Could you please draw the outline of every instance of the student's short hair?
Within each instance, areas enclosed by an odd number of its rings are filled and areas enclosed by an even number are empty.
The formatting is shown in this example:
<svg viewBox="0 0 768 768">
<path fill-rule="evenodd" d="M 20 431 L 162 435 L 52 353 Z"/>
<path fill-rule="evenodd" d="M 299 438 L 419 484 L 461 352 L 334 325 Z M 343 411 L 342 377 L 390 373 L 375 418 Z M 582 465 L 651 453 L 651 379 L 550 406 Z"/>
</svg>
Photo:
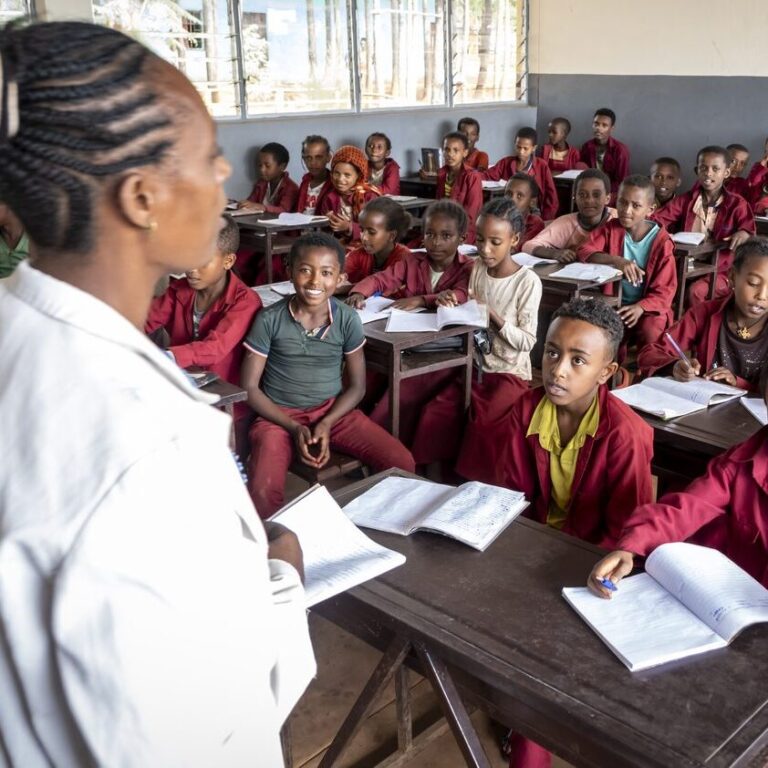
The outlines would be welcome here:
<svg viewBox="0 0 768 768">
<path fill-rule="evenodd" d="M 309 145 L 315 143 L 320 143 L 324 145 L 328 153 L 332 152 L 331 151 L 331 147 L 329 141 L 324 137 L 320 135 L 309 135 L 305 137 L 302 143 L 302 151 Z"/>
<path fill-rule="evenodd" d="M 456 222 L 459 234 L 463 236 L 467 233 L 469 221 L 467 214 L 464 208 L 453 200 L 448 199 L 444 199 L 433 203 L 428 206 L 424 214 L 424 229 L 426 229 L 426 223 L 429 218 L 437 216 L 443 216 L 452 219 Z"/>
<path fill-rule="evenodd" d="M 523 231 L 524 224 L 523 217 L 512 200 L 506 197 L 496 197 L 491 199 L 483 205 L 478 218 L 482 216 L 492 217 L 506 221 L 510 226 L 513 232 L 519 234 Z"/>
<path fill-rule="evenodd" d="M 652 181 L 649 177 L 641 174 L 633 174 L 628 176 L 620 183 L 619 188 L 626 187 L 631 187 L 644 190 L 646 191 L 649 201 L 654 202 L 656 191 Z"/>
<path fill-rule="evenodd" d="M 534 145 L 538 144 L 537 131 L 532 127 L 527 126 L 519 129 L 516 134 L 516 139 L 524 139 L 531 140 Z"/>
<path fill-rule="evenodd" d="M 610 352 L 611 360 L 615 360 L 619 347 L 624 335 L 624 325 L 618 313 L 606 302 L 599 298 L 592 299 L 574 298 L 560 306 L 553 314 L 552 321 L 559 318 L 581 320 L 602 329 L 606 337 Z"/>
<path fill-rule="evenodd" d="M 681 172 L 681 166 L 679 162 L 674 158 L 667 156 L 663 156 L 658 158 L 653 161 L 652 166 L 665 165 L 670 165 L 677 168 L 678 172 Z"/>
<path fill-rule="evenodd" d="M 367 138 L 365 144 L 366 147 L 371 140 L 376 138 L 383 139 L 386 145 L 387 151 L 391 151 L 392 147 L 391 141 L 387 135 L 381 132 L 372 132 Z"/>
<path fill-rule="evenodd" d="M 345 261 L 345 249 L 338 239 L 328 233 L 322 232 L 314 232 L 303 235 L 295 240 L 291 248 L 288 261 L 291 268 L 305 251 L 314 248 L 326 249 L 336 254 L 338 258 L 340 269 L 343 270 Z"/>
<path fill-rule="evenodd" d="M 593 168 L 582 171 L 576 179 L 574 187 L 574 194 L 577 192 L 579 187 L 582 182 L 591 179 L 598 179 L 603 184 L 606 194 L 610 195 L 611 191 L 611 182 L 607 174 L 599 169 Z"/>
<path fill-rule="evenodd" d="M 732 265 L 735 271 L 739 271 L 745 263 L 747 259 L 754 256 L 761 257 L 768 257 L 768 238 L 754 235 L 736 248 Z"/>
<path fill-rule="evenodd" d="M 217 249 L 222 255 L 235 254 L 239 248 L 240 242 L 240 238 L 239 229 L 235 220 L 231 215 L 223 214 L 224 224 L 218 234 L 217 239 Z"/>
<path fill-rule="evenodd" d="M 730 165 L 732 159 L 728 150 L 722 146 L 716 145 L 708 145 L 698 150 L 696 157 L 696 164 L 698 165 L 702 156 L 708 154 L 712 154 L 721 156 L 725 162 L 726 166 Z"/>
<path fill-rule="evenodd" d="M 571 123 L 567 118 L 563 117 L 556 117 L 549 122 L 554 125 L 559 124 L 565 128 L 566 134 L 569 134 L 571 131 Z"/>
<path fill-rule="evenodd" d="M 616 115 L 614 111 L 608 108 L 601 107 L 596 110 L 593 116 L 593 118 L 600 116 L 608 117 L 611 121 L 612 126 L 616 124 Z"/>
<path fill-rule="evenodd" d="M 512 181 L 523 181 L 528 184 L 531 195 L 531 197 L 540 200 L 541 192 L 539 185 L 533 177 L 523 172 L 517 172 L 511 176 L 507 183 L 507 187 L 505 189 L 505 195 Z"/>
<path fill-rule="evenodd" d="M 734 143 L 727 145 L 726 149 L 730 152 L 736 151 L 745 152 L 749 155 L 749 149 L 742 144 L 738 143 Z"/>
<path fill-rule="evenodd" d="M 411 225 L 411 219 L 410 215 L 401 205 L 390 198 L 382 196 L 374 199 L 367 203 L 360 213 L 360 217 L 365 213 L 377 213 L 384 216 L 387 231 L 396 231 L 398 240 L 406 234 Z"/>
<path fill-rule="evenodd" d="M 467 137 L 464 133 L 457 131 L 452 131 L 445 134 L 442 140 L 443 144 L 449 140 L 455 140 L 459 141 L 463 144 L 465 148 L 469 149 L 469 143 Z"/>
<path fill-rule="evenodd" d="M 289 150 L 282 144 L 275 142 L 270 142 L 259 148 L 259 154 L 271 154 L 279 165 L 288 165 L 290 158 Z"/>
<path fill-rule="evenodd" d="M 457 126 L 457 130 L 461 132 L 462 125 L 474 126 L 479 134 L 480 132 L 480 126 L 479 122 L 475 119 L 471 117 L 463 117 L 458 121 Z"/>
</svg>

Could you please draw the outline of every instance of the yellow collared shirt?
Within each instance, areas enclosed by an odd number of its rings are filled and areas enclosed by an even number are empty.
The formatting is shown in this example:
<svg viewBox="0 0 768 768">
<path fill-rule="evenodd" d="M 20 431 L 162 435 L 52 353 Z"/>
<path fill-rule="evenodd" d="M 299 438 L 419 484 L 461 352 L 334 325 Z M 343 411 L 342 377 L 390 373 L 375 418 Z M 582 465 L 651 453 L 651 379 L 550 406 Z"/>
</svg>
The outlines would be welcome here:
<svg viewBox="0 0 768 768">
<path fill-rule="evenodd" d="M 571 492 L 578 455 L 585 442 L 587 436 L 594 437 L 599 424 L 599 408 L 597 395 L 582 419 L 578 429 L 567 445 L 562 447 L 556 407 L 547 397 L 542 398 L 533 414 L 526 436 L 538 434 L 540 446 L 550 454 L 550 469 L 551 497 L 547 517 L 547 524 L 558 529 L 562 528 L 566 520 L 571 499 Z"/>
</svg>

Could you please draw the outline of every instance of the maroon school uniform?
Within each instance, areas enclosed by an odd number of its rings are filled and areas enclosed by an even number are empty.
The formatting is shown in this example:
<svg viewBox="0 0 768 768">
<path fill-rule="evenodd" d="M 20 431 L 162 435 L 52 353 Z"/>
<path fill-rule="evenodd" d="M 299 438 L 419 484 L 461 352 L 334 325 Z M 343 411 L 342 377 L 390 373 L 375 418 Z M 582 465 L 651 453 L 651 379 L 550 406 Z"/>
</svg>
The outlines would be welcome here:
<svg viewBox="0 0 768 768">
<path fill-rule="evenodd" d="M 389 255 L 381 270 L 375 270 L 374 256 L 362 247 L 356 249 L 348 253 L 345 258 L 344 270 L 350 283 L 355 284 L 377 271 L 382 271 L 393 266 L 411 253 L 410 249 L 397 242 Z"/>
<path fill-rule="evenodd" d="M 662 543 L 686 540 L 703 527 L 719 520 L 724 524 L 725 534 L 718 549 L 763 585 L 768 587 L 768 427 L 764 427 L 749 439 L 710 461 L 704 476 L 693 481 L 684 491 L 665 495 L 657 503 L 641 506 L 630 515 L 614 548 L 645 556 Z"/>
<path fill-rule="evenodd" d="M 475 244 L 475 223 L 483 204 L 482 175 L 464 164 L 457 174 L 451 189 L 450 198 L 462 206 L 468 215 L 468 229 L 465 242 L 469 244 Z M 436 199 L 440 200 L 446 197 L 445 189 L 448 172 L 447 166 L 442 166 L 438 172 L 436 190 Z"/>
<path fill-rule="evenodd" d="M 365 185 L 367 188 L 359 194 L 360 204 L 352 207 L 352 228 L 351 233 L 343 238 L 344 242 L 348 242 L 350 246 L 356 247 L 359 243 L 361 234 L 358 220 L 360 212 L 365 205 L 370 201 L 380 196 L 379 191 Z M 342 195 L 332 186 L 324 196 L 316 211 L 317 215 L 324 215 L 330 212 L 338 214 L 342 209 L 343 202 Z"/>
<path fill-rule="evenodd" d="M 725 180 L 724 185 L 730 192 L 740 195 L 743 199 L 744 198 L 748 203 L 751 197 L 751 190 L 747 179 L 743 177 L 730 177 Z"/>
<path fill-rule="evenodd" d="M 550 143 L 539 147 L 537 151 L 542 160 L 547 164 L 553 177 L 568 170 L 587 168 L 581 160 L 580 150 L 576 147 L 566 144 L 567 148 L 565 157 L 561 159 L 555 159 L 552 155 L 554 148 Z"/>
<path fill-rule="evenodd" d="M 489 155 L 475 147 L 469 153 L 464 163 L 471 168 L 478 171 L 485 171 L 489 165 Z"/>
<path fill-rule="evenodd" d="M 309 190 L 312 185 L 312 173 L 307 173 L 303 176 L 300 184 L 296 208 L 296 212 L 303 213 L 310 205 L 316 213 L 320 208 L 324 198 L 329 190 L 333 189 L 330 173 L 328 171 L 328 176 L 322 187 L 314 200 L 310 200 Z"/>
<path fill-rule="evenodd" d="M 534 178 L 540 190 L 541 196 L 539 203 L 543 219 L 548 220 L 556 217 L 559 203 L 557 193 L 552 174 L 546 161 L 539 157 L 533 157 L 527 167 L 520 167 L 517 156 L 508 156 L 503 158 L 492 167 L 482 174 L 482 179 L 496 181 L 510 179 L 516 172 L 523 172 Z"/>
<path fill-rule="evenodd" d="M 524 227 L 520 240 L 517 245 L 517 250 L 521 251 L 525 243 L 534 238 L 545 229 L 546 225 L 543 219 L 536 214 L 529 213 L 525 218 Z"/>
<path fill-rule="evenodd" d="M 238 386 L 240 379 L 240 370 L 244 352 L 242 342 L 262 304 L 257 294 L 246 286 L 236 275 L 230 272 L 225 290 L 201 318 L 198 330 L 198 338 L 194 339 L 193 308 L 197 293 L 184 278 L 179 279 L 171 278 L 166 293 L 153 299 L 145 326 L 145 333 L 151 333 L 160 328 L 165 328 L 170 338 L 169 348 L 180 368 L 199 366 L 216 374 L 222 379 Z M 244 403 L 237 403 L 234 414 L 239 417 L 248 411 Z"/>
<path fill-rule="evenodd" d="M 602 169 L 611 181 L 611 205 L 615 205 L 616 197 L 620 183 L 629 174 L 630 164 L 630 158 L 629 149 L 626 145 L 610 136 L 607 142 L 602 165 Z M 583 144 L 581 148 L 580 159 L 588 168 L 597 168 L 598 144 L 594 138 Z"/>
<path fill-rule="evenodd" d="M 260 180 L 256 182 L 248 199 L 253 202 L 264 204 L 266 212 L 272 213 L 295 212 L 299 193 L 299 188 L 294 181 L 290 178 L 288 173 L 284 172 L 270 203 L 264 202 L 268 189 L 268 182 L 265 180 Z"/>
<path fill-rule="evenodd" d="M 383 170 L 383 175 L 381 183 L 375 186 L 380 190 L 382 195 L 400 195 L 400 166 L 393 158 L 386 158 Z M 369 177 L 369 183 L 374 184 Z"/>
<path fill-rule="evenodd" d="M 764 215 L 765 205 L 761 206 L 760 212 L 758 208 L 760 201 L 766 198 L 765 188 L 768 183 L 768 169 L 759 162 L 754 164 L 747 177 L 747 193 L 746 198 L 752 207 L 755 215 Z"/>
</svg>

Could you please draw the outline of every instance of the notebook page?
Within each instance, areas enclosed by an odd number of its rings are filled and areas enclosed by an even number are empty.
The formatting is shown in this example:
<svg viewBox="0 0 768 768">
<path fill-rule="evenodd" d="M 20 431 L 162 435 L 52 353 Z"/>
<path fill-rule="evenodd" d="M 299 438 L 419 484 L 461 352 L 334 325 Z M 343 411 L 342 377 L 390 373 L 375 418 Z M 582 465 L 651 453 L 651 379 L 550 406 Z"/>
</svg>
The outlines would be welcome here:
<svg viewBox="0 0 768 768">
<path fill-rule="evenodd" d="M 768 408 L 764 400 L 760 398 L 745 397 L 740 400 L 741 404 L 745 407 L 760 424 L 764 425 L 768 425 Z"/>
<path fill-rule="evenodd" d="M 666 420 L 703 410 L 705 406 L 668 392 L 654 389 L 646 385 L 647 381 L 643 383 L 612 391 L 611 394 L 629 406 Z"/>
<path fill-rule="evenodd" d="M 622 580 L 617 591 L 610 600 L 597 597 L 585 587 L 563 588 L 562 593 L 566 600 L 631 671 L 638 671 L 725 646 L 726 642 L 669 593 L 648 574 L 640 574 Z"/>
<path fill-rule="evenodd" d="M 303 552 L 305 575 L 305 590 L 308 607 L 360 584 L 404 563 L 405 557 L 374 542 L 355 526 L 343 512 L 324 486 L 317 486 L 296 502 L 277 514 L 274 519 L 297 534 Z"/>
<path fill-rule="evenodd" d="M 583 171 L 579 169 L 568 169 L 554 176 L 554 178 L 567 179 L 576 179 Z"/>
<path fill-rule="evenodd" d="M 706 237 L 705 233 L 693 232 L 679 232 L 672 235 L 673 242 L 686 245 L 698 246 L 704 241 Z"/>
<path fill-rule="evenodd" d="M 363 309 L 358 309 L 357 312 L 363 324 L 364 324 L 389 317 L 391 306 L 395 300 L 379 296 L 367 298 Z"/>
<path fill-rule="evenodd" d="M 414 478 L 390 477 L 383 480 L 345 506 L 342 511 L 357 525 L 402 535 L 408 535 L 413 532 L 430 510 L 441 503 L 456 490 L 452 487 Z"/>
<path fill-rule="evenodd" d="M 742 630 L 751 624 L 768 621 L 768 590 L 718 550 L 686 543 L 671 543 L 659 546 L 646 560 L 646 570 L 670 593 L 685 605 L 714 631 L 729 642 Z"/>
<path fill-rule="evenodd" d="M 296 226 L 304 226 L 313 223 L 317 223 L 328 219 L 327 217 L 311 215 L 300 213 L 280 213 L 277 218 L 269 219 L 260 219 L 258 223 L 270 226 L 281 226 L 285 225 Z"/>
<path fill-rule="evenodd" d="M 386 332 L 436 332 L 438 329 L 436 313 L 417 313 L 392 308 L 386 327 Z"/>
<path fill-rule="evenodd" d="M 453 307 L 446 307 L 438 306 L 437 311 L 437 324 L 439 329 L 449 325 L 470 325 L 480 327 L 487 327 L 487 312 L 484 306 L 482 309 L 475 299 L 471 299 L 463 304 Z"/>
<path fill-rule="evenodd" d="M 295 287 L 291 281 L 283 281 L 270 284 L 270 288 L 274 291 L 282 296 L 287 296 L 295 294 Z"/>
<path fill-rule="evenodd" d="M 283 296 L 275 291 L 268 285 L 262 285 L 260 286 L 255 286 L 252 288 L 257 294 L 261 300 L 263 307 L 268 307 L 282 300 Z"/>
<path fill-rule="evenodd" d="M 523 493 L 478 482 L 469 482 L 461 486 L 423 519 L 420 527 L 446 534 L 482 552 L 527 506 Z"/>
<path fill-rule="evenodd" d="M 620 271 L 607 265 L 575 262 L 566 265 L 561 269 L 555 272 L 551 273 L 550 277 L 565 278 L 577 280 L 593 281 L 598 283 L 603 282 L 619 275 Z"/>
<path fill-rule="evenodd" d="M 539 264 L 544 264 L 557 263 L 556 259 L 543 258 L 522 252 L 511 255 L 513 260 L 519 265 L 533 267 Z"/>
<path fill-rule="evenodd" d="M 745 390 L 698 377 L 688 382 L 681 382 L 669 377 L 652 377 L 645 380 L 641 386 L 651 387 L 655 390 L 666 392 L 702 405 L 708 406 L 714 402 L 723 402 L 746 394 Z"/>
</svg>

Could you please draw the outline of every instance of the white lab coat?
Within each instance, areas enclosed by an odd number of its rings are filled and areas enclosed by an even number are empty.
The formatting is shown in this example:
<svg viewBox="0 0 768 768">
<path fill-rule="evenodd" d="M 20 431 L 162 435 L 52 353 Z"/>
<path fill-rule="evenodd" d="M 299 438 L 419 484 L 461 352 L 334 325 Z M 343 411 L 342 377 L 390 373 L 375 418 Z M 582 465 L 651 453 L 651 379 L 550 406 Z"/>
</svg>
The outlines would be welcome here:
<svg viewBox="0 0 768 768">
<path fill-rule="evenodd" d="M 253 768 L 282 766 L 278 730 L 315 671 L 304 606 L 304 593 L 295 570 L 286 563 L 266 559 L 266 536 L 228 449 L 229 418 L 210 406 L 211 397 L 194 389 L 175 365 L 122 316 L 92 296 L 23 264 L 0 286 L 0 764 L 16 768 L 102 766 Z"/>
</svg>

